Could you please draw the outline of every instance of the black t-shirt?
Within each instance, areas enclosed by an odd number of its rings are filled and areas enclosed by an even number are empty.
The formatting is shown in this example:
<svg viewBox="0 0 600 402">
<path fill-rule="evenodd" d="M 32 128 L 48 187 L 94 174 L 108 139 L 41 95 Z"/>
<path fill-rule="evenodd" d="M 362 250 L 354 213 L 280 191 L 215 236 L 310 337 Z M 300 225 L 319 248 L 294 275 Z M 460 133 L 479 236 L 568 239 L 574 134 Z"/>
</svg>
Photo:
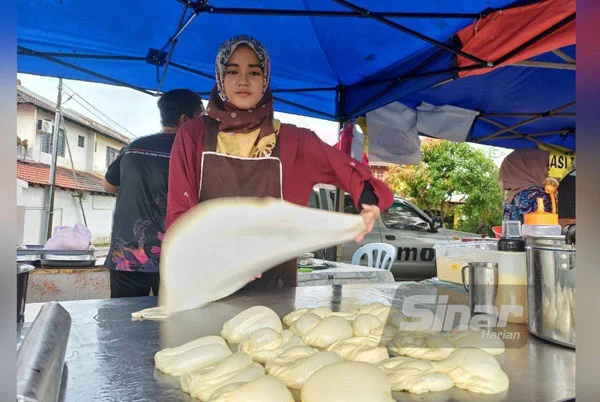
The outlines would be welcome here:
<svg viewBox="0 0 600 402">
<path fill-rule="evenodd" d="M 167 199 L 169 162 L 172 146 L 175 138 L 175 134 L 154 134 L 137 139 L 122 149 L 114 162 L 108 167 L 105 178 L 111 184 L 119 187 L 113 219 L 111 242 L 110 250 L 104 264 L 107 268 L 125 271 L 158 272 L 162 240 L 166 228 L 165 223 Z"/>
<path fill-rule="evenodd" d="M 574 170 L 573 172 L 564 177 L 561 181 L 558 190 L 558 212 L 559 218 L 570 219 L 575 219 L 576 185 L 576 174 Z"/>
</svg>

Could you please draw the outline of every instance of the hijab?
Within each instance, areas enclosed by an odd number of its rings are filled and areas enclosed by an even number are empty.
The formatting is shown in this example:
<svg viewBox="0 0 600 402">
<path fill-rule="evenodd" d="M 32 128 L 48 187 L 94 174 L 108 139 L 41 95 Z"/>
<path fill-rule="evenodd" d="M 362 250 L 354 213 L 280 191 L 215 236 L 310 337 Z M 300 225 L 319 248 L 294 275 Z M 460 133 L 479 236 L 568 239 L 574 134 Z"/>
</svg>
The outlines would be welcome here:
<svg viewBox="0 0 600 402">
<path fill-rule="evenodd" d="M 216 84 L 211 93 L 207 109 L 207 115 L 219 122 L 219 131 L 234 133 L 248 133 L 260 128 L 259 139 L 274 132 L 273 121 L 274 116 L 273 97 L 269 88 L 270 80 L 270 59 L 266 50 L 259 41 L 247 35 L 239 35 L 231 38 L 223 43 L 218 52 L 215 64 L 215 72 Z M 239 109 L 229 102 L 225 90 L 224 82 L 227 63 L 236 49 L 239 45 L 247 45 L 256 53 L 264 78 L 263 96 L 256 106 L 247 110 Z"/>
<path fill-rule="evenodd" d="M 543 187 L 543 181 L 548 177 L 549 161 L 549 152 L 538 149 L 520 149 L 514 151 L 505 158 L 501 165 L 498 180 L 503 182 L 503 190 L 508 190 L 504 200 L 507 203 L 511 203 L 514 198 L 519 192 L 532 187 Z"/>
</svg>

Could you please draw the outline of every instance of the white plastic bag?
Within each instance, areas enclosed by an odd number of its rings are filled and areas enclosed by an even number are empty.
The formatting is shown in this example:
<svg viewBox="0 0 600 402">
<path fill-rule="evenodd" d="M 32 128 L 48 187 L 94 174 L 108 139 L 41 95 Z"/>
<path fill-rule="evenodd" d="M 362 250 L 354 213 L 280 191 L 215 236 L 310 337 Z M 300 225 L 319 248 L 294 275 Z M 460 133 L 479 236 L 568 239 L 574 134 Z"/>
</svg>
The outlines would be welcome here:
<svg viewBox="0 0 600 402">
<path fill-rule="evenodd" d="M 44 247 L 45 250 L 80 250 L 89 248 L 91 237 L 91 231 L 85 226 L 77 222 L 73 227 L 67 226 L 59 226 L 54 228 L 53 235 L 46 243 Z"/>
</svg>

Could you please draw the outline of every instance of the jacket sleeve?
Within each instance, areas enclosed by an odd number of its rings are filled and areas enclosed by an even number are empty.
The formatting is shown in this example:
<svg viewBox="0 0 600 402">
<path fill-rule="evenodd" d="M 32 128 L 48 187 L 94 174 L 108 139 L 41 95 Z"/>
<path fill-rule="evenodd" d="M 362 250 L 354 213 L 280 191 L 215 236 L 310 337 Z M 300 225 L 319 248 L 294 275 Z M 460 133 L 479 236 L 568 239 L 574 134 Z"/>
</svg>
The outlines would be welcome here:
<svg viewBox="0 0 600 402">
<path fill-rule="evenodd" d="M 393 193 L 385 183 L 373 177 L 370 169 L 365 165 L 320 140 L 312 131 L 306 130 L 301 137 L 299 152 L 302 156 L 305 171 L 309 173 L 314 184 L 322 183 L 334 185 L 341 188 L 352 196 L 356 207 L 359 211 L 363 208 L 358 204 L 366 182 L 371 185 L 378 201 L 378 206 L 383 213 L 393 202 Z"/>
<path fill-rule="evenodd" d="M 200 165 L 202 149 L 199 145 L 204 126 L 200 119 L 195 119 L 189 123 L 185 124 L 178 129 L 173 145 L 169 165 L 169 177 L 167 201 L 167 206 L 166 225 L 167 229 L 183 214 L 198 203 Z"/>
</svg>

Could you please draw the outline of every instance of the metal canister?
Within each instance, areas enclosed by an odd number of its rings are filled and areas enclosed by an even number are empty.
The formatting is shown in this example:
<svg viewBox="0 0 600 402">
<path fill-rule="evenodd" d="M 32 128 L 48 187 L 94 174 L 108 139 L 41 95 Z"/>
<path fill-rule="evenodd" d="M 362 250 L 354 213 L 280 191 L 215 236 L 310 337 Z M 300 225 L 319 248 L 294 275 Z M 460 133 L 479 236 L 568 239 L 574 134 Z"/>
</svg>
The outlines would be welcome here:
<svg viewBox="0 0 600 402">
<path fill-rule="evenodd" d="M 23 322 L 26 302 L 28 281 L 29 272 L 34 269 L 34 266 L 29 264 L 17 263 L 17 322 Z"/>
<path fill-rule="evenodd" d="M 575 309 L 576 295 L 575 281 L 576 277 L 576 258 L 575 245 L 567 244 L 564 236 L 555 236 L 526 237 L 526 261 L 528 281 L 528 326 L 531 333 L 541 338 L 555 343 L 574 348 L 576 343 Z"/>
</svg>

